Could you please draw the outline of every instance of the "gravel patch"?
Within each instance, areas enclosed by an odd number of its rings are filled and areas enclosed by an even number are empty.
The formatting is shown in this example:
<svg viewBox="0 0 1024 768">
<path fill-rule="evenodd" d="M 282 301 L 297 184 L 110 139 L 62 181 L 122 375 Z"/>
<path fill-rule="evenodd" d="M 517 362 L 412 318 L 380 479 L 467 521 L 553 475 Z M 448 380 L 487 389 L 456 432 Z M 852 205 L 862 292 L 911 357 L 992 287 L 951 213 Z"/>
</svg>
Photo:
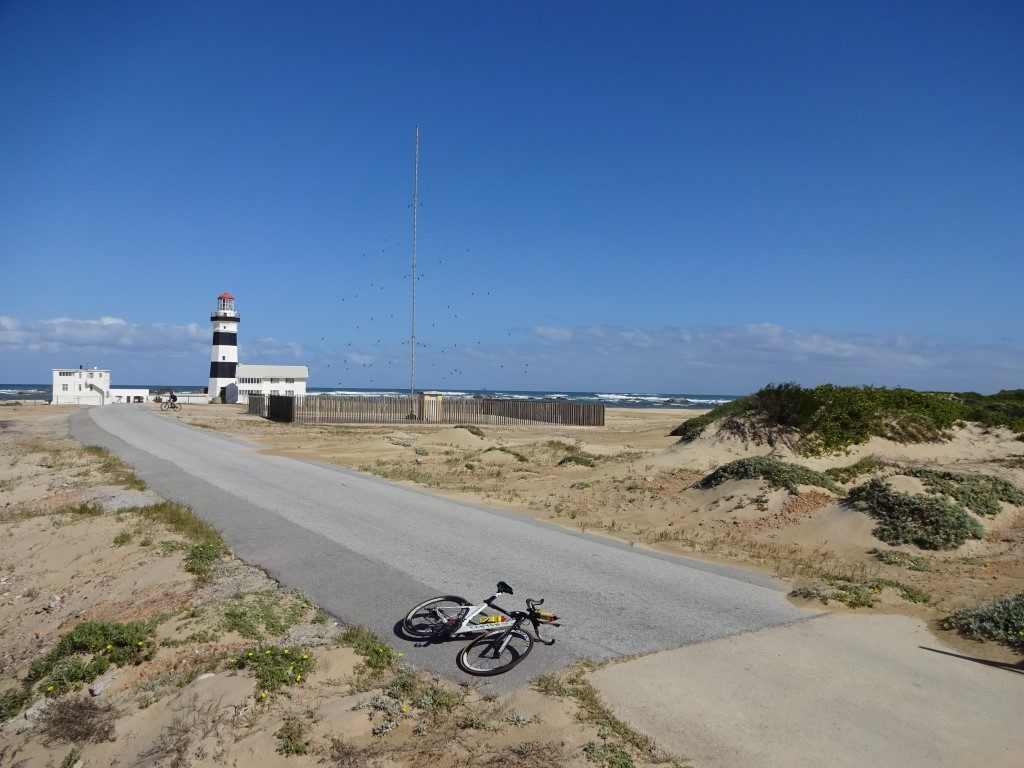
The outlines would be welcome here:
<svg viewBox="0 0 1024 768">
<path fill-rule="evenodd" d="M 151 490 L 140 491 L 107 485 L 100 485 L 87 489 L 84 500 L 101 503 L 106 511 L 116 512 L 126 508 L 138 506 L 147 506 L 162 502 L 163 498 Z"/>
</svg>

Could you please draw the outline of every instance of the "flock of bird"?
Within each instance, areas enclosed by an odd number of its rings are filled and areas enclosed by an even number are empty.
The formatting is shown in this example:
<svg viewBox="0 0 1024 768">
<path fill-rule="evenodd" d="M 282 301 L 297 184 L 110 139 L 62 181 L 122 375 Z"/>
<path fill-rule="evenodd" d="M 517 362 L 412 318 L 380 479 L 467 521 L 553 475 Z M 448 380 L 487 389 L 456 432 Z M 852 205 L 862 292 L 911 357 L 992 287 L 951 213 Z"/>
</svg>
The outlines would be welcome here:
<svg viewBox="0 0 1024 768">
<path fill-rule="evenodd" d="M 360 372 L 359 380 L 370 384 L 394 386 L 408 373 L 411 362 L 409 329 L 409 309 L 412 271 L 407 267 L 401 278 L 382 276 L 373 269 L 379 263 L 393 273 L 394 257 L 388 259 L 388 250 L 401 246 L 386 239 L 378 257 L 367 263 L 371 255 L 363 253 L 357 268 L 348 273 L 374 276 L 361 282 L 358 286 L 348 285 L 348 292 L 338 297 L 338 324 L 321 337 L 320 357 L 326 369 L 339 376 L 338 385 L 349 386 L 345 379 Z M 438 342 L 437 337 L 471 329 L 474 325 L 468 315 L 476 309 L 473 304 L 492 295 L 491 290 L 469 290 L 463 298 L 451 295 L 452 281 L 445 283 L 443 305 L 436 304 L 437 295 L 425 295 L 420 289 L 425 277 L 442 275 L 448 260 L 447 248 L 417 266 L 416 279 L 418 292 L 416 358 L 417 379 L 430 383 L 451 385 L 466 375 L 463 365 L 466 353 L 478 358 L 486 354 L 482 340 L 473 335 L 469 344 L 455 341 Z M 500 371 L 506 369 L 506 361 L 495 360 Z M 523 373 L 527 373 L 528 363 L 522 360 Z M 463 299 L 462 307 L 455 301 L 457 297 Z"/>
</svg>

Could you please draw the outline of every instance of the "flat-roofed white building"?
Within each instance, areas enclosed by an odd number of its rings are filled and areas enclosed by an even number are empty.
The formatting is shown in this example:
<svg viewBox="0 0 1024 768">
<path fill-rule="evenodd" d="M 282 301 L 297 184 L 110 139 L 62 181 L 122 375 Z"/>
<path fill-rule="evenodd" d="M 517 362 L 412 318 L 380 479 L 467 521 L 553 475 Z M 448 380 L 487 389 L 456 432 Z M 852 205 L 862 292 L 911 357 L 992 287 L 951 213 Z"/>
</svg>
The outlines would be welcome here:
<svg viewBox="0 0 1024 768">
<path fill-rule="evenodd" d="M 146 402 L 151 398 L 149 389 L 133 388 L 113 388 L 111 382 L 111 373 L 110 369 L 86 368 L 81 366 L 77 368 L 64 368 L 52 369 L 53 377 L 51 404 L 105 405 L 132 402 Z"/>
<path fill-rule="evenodd" d="M 308 365 L 266 365 L 237 363 L 237 384 L 237 402 L 247 403 L 250 394 L 271 395 L 288 395 L 301 396 L 306 394 L 306 387 L 309 375 Z M 227 387 L 228 402 L 232 402 L 232 384 Z"/>
</svg>

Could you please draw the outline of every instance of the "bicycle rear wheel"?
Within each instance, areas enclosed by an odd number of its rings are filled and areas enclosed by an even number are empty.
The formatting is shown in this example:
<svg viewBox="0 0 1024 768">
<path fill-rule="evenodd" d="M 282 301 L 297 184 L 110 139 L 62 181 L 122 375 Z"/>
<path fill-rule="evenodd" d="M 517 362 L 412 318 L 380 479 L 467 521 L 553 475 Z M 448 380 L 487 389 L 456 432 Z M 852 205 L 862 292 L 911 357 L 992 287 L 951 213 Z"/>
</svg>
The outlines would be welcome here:
<svg viewBox="0 0 1024 768">
<path fill-rule="evenodd" d="M 480 676 L 491 676 L 503 673 L 511 669 L 525 659 L 532 649 L 534 641 L 529 632 L 518 628 L 494 630 L 475 639 L 459 651 L 456 661 L 460 669 L 469 674 Z"/>
<path fill-rule="evenodd" d="M 459 626 L 468 612 L 470 604 L 466 599 L 458 596 L 444 596 L 430 599 L 413 608 L 403 620 L 402 626 L 407 635 L 418 638 L 436 638 Z"/>
<path fill-rule="evenodd" d="M 161 410 L 166 411 L 168 410 L 170 406 L 169 403 L 165 402 L 161 404 Z"/>
</svg>

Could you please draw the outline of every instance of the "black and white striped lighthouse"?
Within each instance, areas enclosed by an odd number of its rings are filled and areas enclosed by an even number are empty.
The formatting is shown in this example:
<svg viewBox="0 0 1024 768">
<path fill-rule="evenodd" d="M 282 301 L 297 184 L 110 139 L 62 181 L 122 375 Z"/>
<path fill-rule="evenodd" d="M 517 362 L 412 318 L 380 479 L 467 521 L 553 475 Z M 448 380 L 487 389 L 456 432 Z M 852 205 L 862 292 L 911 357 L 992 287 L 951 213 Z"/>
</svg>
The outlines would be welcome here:
<svg viewBox="0 0 1024 768">
<path fill-rule="evenodd" d="M 240 319 L 236 311 L 234 298 L 229 292 L 224 292 L 218 298 L 217 308 L 211 319 L 213 334 L 208 393 L 209 399 L 220 397 L 224 402 L 225 394 L 224 387 L 236 383 L 238 358 L 237 353 L 237 327 Z"/>
</svg>

